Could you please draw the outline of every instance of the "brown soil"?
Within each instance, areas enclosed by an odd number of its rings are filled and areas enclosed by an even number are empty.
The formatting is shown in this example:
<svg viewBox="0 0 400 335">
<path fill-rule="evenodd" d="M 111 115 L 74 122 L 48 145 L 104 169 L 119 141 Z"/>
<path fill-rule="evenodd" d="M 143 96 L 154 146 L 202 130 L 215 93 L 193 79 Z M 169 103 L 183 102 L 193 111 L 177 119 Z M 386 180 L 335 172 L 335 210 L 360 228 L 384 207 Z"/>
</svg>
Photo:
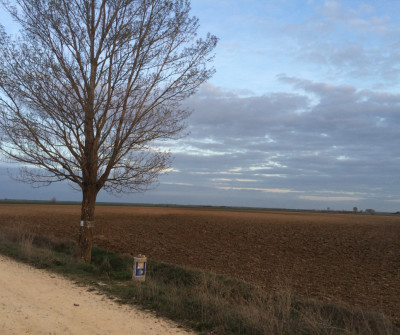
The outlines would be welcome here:
<svg viewBox="0 0 400 335">
<path fill-rule="evenodd" d="M 392 216 L 316 213 L 219 211 L 215 210 L 141 207 L 105 207 L 97 206 L 96 213 L 95 244 L 113 251 L 133 255 L 141 253 L 153 259 L 208 270 L 241 278 L 270 290 L 280 284 L 289 285 L 297 295 L 314 298 L 326 302 L 340 302 L 349 305 L 382 312 L 391 317 L 400 325 L 400 217 Z M 76 239 L 79 225 L 79 206 L 11 205 L 0 205 L 0 225 L 22 224 L 27 225 L 35 232 L 70 239 Z"/>
</svg>

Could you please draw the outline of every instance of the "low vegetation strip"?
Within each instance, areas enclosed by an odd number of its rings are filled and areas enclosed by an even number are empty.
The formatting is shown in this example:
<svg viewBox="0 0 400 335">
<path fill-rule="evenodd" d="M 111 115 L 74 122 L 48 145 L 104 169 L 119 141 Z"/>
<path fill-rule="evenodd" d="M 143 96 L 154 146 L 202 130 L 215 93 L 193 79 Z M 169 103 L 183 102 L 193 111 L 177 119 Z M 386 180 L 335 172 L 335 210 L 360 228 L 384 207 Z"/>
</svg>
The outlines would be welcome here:
<svg viewBox="0 0 400 335">
<path fill-rule="evenodd" d="M 99 290 L 122 303 L 138 305 L 186 325 L 204 334 L 389 334 L 400 334 L 400 330 L 384 315 L 355 309 L 351 309 L 335 304 L 323 304 L 294 297 L 289 287 L 281 283 L 277 285 L 273 294 L 269 294 L 255 285 L 230 277 L 150 260 L 145 282 L 131 281 L 133 258 L 118 255 L 99 248 L 94 248 L 91 264 L 76 262 L 76 243 L 35 235 L 19 225 L 13 228 L 0 227 L 0 252 L 6 255 L 42 268 L 62 274 L 80 283 L 88 285 L 89 290 Z"/>
</svg>

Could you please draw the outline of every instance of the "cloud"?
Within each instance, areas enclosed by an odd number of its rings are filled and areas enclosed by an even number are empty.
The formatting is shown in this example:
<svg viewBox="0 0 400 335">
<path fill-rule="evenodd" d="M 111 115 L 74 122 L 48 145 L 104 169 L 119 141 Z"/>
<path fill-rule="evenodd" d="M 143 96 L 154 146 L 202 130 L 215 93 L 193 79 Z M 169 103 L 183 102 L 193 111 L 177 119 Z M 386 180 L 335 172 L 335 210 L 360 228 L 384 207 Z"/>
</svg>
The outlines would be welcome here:
<svg viewBox="0 0 400 335">
<path fill-rule="evenodd" d="M 236 190 L 243 191 L 241 190 L 250 191 L 257 191 L 269 193 L 284 193 L 282 194 L 291 193 L 297 193 L 302 191 L 298 191 L 287 189 L 278 189 L 260 188 L 256 188 L 236 187 L 217 187 L 217 189 L 226 190 L 233 190 L 238 191 Z"/>
<path fill-rule="evenodd" d="M 361 3 L 356 7 L 346 7 L 341 3 L 337 1 L 326 1 L 319 9 L 319 13 L 322 15 L 323 19 L 332 24 L 346 27 L 347 29 L 356 30 L 363 33 L 386 33 L 390 28 L 390 19 L 387 15 L 383 16 L 378 16 L 376 8 L 369 4 Z"/>
<path fill-rule="evenodd" d="M 315 196 L 299 196 L 300 199 L 310 200 L 314 201 L 333 202 L 352 201 L 358 201 L 362 200 L 362 198 L 352 197 L 341 197 Z"/>
<path fill-rule="evenodd" d="M 193 184 L 192 183 L 176 182 L 162 182 L 162 184 L 167 185 L 183 186 L 193 186 Z"/>
<path fill-rule="evenodd" d="M 225 157 L 254 156 L 252 164 L 247 167 L 252 170 L 282 168 L 289 165 L 285 163 L 289 153 L 293 152 L 297 158 L 303 157 L 309 162 L 326 159 L 325 163 L 333 163 L 337 158 L 348 157 L 352 160 L 361 158 L 362 153 L 367 154 L 366 150 L 370 151 L 370 155 L 380 155 L 380 145 L 390 146 L 394 151 L 397 140 L 397 130 L 394 125 L 400 123 L 399 107 L 400 95 L 363 90 L 359 91 L 351 85 L 335 85 L 282 76 L 280 80 L 298 90 L 297 94 L 286 94 L 276 93 L 255 97 L 242 98 L 222 92 L 220 96 L 217 89 L 210 92 L 209 87 L 187 103 L 196 109 L 190 121 L 191 135 L 185 142 L 191 153 L 198 151 L 200 155 L 205 150 Z M 271 154 L 260 161 L 258 154 L 266 151 Z M 284 159 L 279 155 L 286 151 Z M 204 141 L 205 133 L 208 140 Z"/>
<path fill-rule="evenodd" d="M 283 41 L 287 57 L 301 69 L 314 78 L 329 78 L 338 82 L 348 82 L 355 83 L 366 88 L 372 88 L 378 86 L 383 86 L 389 89 L 394 85 L 398 88 L 400 69 L 398 60 L 400 55 L 398 41 L 399 30 L 396 17 L 392 14 L 400 10 L 399 4 L 395 3 L 386 6 L 382 4 L 369 4 L 361 2 L 325 1 L 322 5 L 312 4 L 307 5 L 308 11 L 302 11 L 300 15 L 301 19 L 290 21 L 283 21 L 281 28 L 281 34 L 286 37 Z"/>
<path fill-rule="evenodd" d="M 179 142 L 177 153 L 171 148 L 176 157 L 174 164 L 182 176 L 186 174 L 188 179 L 196 176 L 198 184 L 220 190 L 235 192 L 259 192 L 272 195 L 302 193 L 301 201 L 329 201 L 333 202 L 348 201 L 364 201 L 371 198 L 392 199 L 398 192 L 392 180 L 398 180 L 398 165 L 400 161 L 400 142 L 397 126 L 400 122 L 400 94 L 359 89 L 352 85 L 340 85 L 281 75 L 279 80 L 292 89 L 292 93 L 274 92 L 257 96 L 243 96 L 236 92 L 222 89 L 209 84 L 201 88 L 200 92 L 186 102 L 194 111 L 189 123 L 191 135 Z M 203 155 L 205 150 L 215 154 Z M 320 194 L 325 189 L 330 193 Z"/>
</svg>

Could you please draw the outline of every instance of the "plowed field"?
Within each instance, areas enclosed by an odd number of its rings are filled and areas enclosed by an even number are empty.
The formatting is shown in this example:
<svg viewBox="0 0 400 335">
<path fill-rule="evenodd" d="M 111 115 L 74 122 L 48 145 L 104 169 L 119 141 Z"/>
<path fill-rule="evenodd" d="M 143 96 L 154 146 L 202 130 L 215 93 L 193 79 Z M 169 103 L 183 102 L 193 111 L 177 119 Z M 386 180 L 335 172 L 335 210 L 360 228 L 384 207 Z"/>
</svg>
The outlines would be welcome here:
<svg viewBox="0 0 400 335">
<path fill-rule="evenodd" d="M 339 302 L 372 310 L 381 311 L 390 316 L 400 325 L 400 216 L 279 212 L 249 212 L 213 210 L 140 207 L 116 207 L 97 206 L 96 211 L 95 244 L 110 250 L 132 255 L 141 253 L 153 259 L 212 271 L 238 277 L 261 286 L 268 290 L 280 285 L 287 285 L 298 295 L 325 301 Z M 27 226 L 35 232 L 68 239 L 76 239 L 80 220 L 80 206 L 34 205 L 0 205 L 0 224 L 6 226 L 18 224 Z"/>
</svg>

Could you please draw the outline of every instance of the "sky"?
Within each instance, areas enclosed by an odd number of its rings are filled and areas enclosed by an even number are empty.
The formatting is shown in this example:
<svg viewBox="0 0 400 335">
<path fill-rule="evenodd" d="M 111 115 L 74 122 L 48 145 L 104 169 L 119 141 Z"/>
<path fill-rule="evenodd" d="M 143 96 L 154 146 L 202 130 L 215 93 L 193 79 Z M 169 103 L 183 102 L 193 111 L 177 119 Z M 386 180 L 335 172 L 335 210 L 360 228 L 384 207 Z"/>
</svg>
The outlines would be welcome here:
<svg viewBox="0 0 400 335">
<path fill-rule="evenodd" d="M 171 150 L 174 160 L 167 174 L 161 176 L 152 189 L 142 194 L 126 194 L 115 197 L 101 191 L 97 201 L 167 204 L 262 207 L 269 208 L 353 210 L 353 208 L 392 212 L 400 210 L 400 130 L 400 1 L 379 1 L 265 0 L 192 0 L 192 14 L 200 19 L 199 36 L 205 36 L 209 32 L 220 38 L 214 58 L 215 75 L 184 103 L 193 112 L 187 122 L 189 135 L 177 141 L 159 144 L 162 148 Z M 54 197 L 58 200 L 81 200 L 81 194 L 74 191 L 65 183 L 54 184 L 45 188 L 36 188 L 13 181 L 8 175 L 16 167 L 2 162 L 0 169 L 0 198 L 49 200 Z M 4 14 L 0 14 L 0 20 L 11 32 L 13 28 Z"/>
</svg>

